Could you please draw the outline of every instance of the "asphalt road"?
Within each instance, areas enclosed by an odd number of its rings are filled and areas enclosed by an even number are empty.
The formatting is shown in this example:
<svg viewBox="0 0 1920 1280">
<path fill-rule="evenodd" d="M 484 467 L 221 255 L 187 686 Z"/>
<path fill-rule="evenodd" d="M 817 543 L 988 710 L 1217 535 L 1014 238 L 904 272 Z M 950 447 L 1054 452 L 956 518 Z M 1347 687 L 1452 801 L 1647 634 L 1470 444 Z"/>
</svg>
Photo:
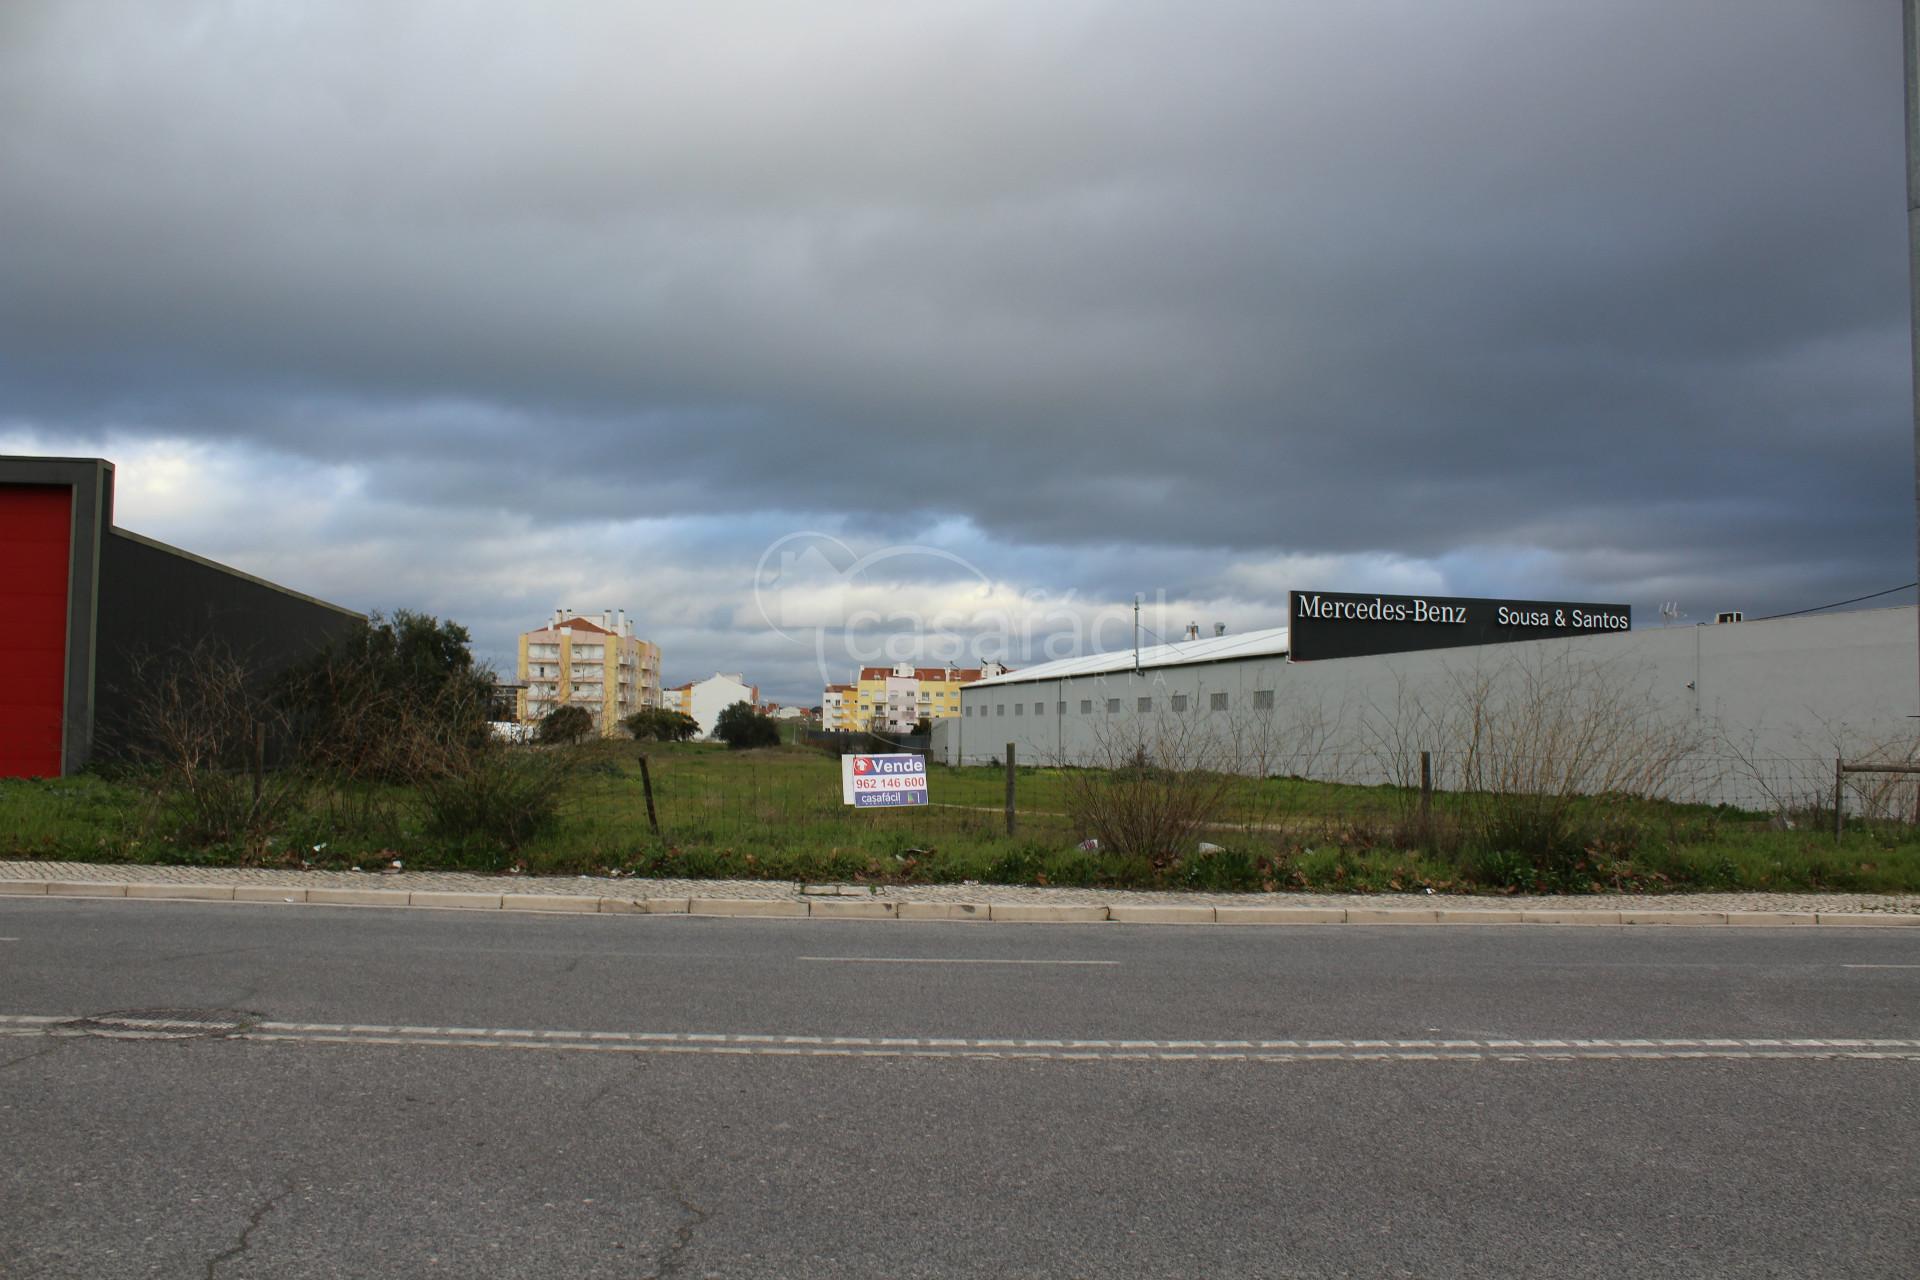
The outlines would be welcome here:
<svg viewBox="0 0 1920 1280">
<path fill-rule="evenodd" d="M 1920 931 L 1457 927 L 1166 928 L 561 916 L 222 904 L 0 900 L 0 1276 L 1356 1276 L 1920 1276 Z"/>
</svg>

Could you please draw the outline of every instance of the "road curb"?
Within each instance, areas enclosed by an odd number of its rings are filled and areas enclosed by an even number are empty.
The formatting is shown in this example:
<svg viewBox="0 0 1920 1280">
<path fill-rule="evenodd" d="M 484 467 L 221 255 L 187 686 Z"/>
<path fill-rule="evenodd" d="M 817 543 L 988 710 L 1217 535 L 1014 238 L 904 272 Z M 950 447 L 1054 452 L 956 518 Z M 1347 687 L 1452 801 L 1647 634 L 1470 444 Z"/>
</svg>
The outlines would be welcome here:
<svg viewBox="0 0 1920 1280">
<path fill-rule="evenodd" d="M 680 898 L 361 888 L 158 882 L 0 880 L 0 897 L 111 898 L 157 901 L 206 901 L 588 914 L 673 914 L 712 917 L 998 921 L 1026 923 L 1108 923 L 1132 925 L 1259 925 L 1474 926 L 1505 925 L 1651 927 L 1920 927 L 1920 914 L 1879 912 L 1729 911 L 1574 908 L 1556 909 L 1244 906 L 1158 903 L 1075 904 L 903 901 L 875 897 Z"/>
</svg>

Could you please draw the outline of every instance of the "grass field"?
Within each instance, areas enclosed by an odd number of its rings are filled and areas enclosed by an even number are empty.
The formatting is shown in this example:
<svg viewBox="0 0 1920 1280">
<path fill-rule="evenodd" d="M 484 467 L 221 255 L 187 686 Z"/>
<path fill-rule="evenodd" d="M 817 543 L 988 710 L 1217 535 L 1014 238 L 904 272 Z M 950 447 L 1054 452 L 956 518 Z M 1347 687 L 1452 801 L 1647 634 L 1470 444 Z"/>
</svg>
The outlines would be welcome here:
<svg viewBox="0 0 1920 1280">
<path fill-rule="evenodd" d="M 1080 849 L 1066 772 L 1041 767 L 1017 771 L 1017 834 L 1005 831 L 1003 769 L 932 767 L 929 808 L 857 811 L 841 805 L 838 759 L 794 746 L 736 753 L 702 743 L 646 746 L 660 835 L 649 826 L 637 744 L 608 742 L 570 749 L 560 812 L 548 829 L 512 848 L 498 839 L 435 833 L 420 794 L 398 786 L 303 786 L 274 830 L 244 846 L 183 840 L 172 803 L 139 776 L 0 782 L 0 856 L 129 862 L 377 867 L 397 858 L 416 871 L 437 868 L 817 880 L 1027 883 L 1238 890 L 1311 889 L 1501 892 L 1537 888 L 1579 891 L 1690 889 L 1909 891 L 1920 889 L 1920 838 L 1910 826 L 1853 824 L 1838 843 L 1827 829 L 1776 830 L 1760 813 L 1625 800 L 1581 800 L 1577 825 L 1605 835 L 1549 860 L 1488 840 L 1423 839 L 1411 824 L 1417 798 L 1404 790 L 1275 779 L 1234 779 L 1202 836 L 1218 850 L 1171 850 L 1156 859 Z M 1434 797 L 1434 827 L 1448 832 L 1483 810 L 1485 798 L 1442 795 Z"/>
</svg>

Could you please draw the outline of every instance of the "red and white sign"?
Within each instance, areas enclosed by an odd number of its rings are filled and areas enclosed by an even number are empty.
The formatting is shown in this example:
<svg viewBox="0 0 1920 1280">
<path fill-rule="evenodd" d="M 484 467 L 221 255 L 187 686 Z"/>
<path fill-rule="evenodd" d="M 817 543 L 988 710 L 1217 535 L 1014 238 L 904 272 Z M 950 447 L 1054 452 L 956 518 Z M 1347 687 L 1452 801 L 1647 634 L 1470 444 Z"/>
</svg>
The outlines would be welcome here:
<svg viewBox="0 0 1920 1280">
<path fill-rule="evenodd" d="M 901 753 L 877 755 L 842 755 L 843 803 L 857 807 L 888 807 L 921 806 L 928 804 L 927 778 L 925 758 L 916 754 Z"/>
</svg>

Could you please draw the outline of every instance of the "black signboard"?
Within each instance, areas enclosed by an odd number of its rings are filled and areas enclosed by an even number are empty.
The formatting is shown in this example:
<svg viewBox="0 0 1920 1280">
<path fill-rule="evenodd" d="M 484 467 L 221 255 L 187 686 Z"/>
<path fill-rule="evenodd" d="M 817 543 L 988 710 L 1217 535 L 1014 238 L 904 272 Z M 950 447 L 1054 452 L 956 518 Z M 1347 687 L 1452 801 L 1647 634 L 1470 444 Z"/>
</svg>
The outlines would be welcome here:
<svg viewBox="0 0 1920 1280">
<path fill-rule="evenodd" d="M 1467 598 L 1296 591 L 1290 592 L 1290 658 L 1303 661 L 1630 631 L 1632 610 L 1629 605 Z"/>
</svg>

